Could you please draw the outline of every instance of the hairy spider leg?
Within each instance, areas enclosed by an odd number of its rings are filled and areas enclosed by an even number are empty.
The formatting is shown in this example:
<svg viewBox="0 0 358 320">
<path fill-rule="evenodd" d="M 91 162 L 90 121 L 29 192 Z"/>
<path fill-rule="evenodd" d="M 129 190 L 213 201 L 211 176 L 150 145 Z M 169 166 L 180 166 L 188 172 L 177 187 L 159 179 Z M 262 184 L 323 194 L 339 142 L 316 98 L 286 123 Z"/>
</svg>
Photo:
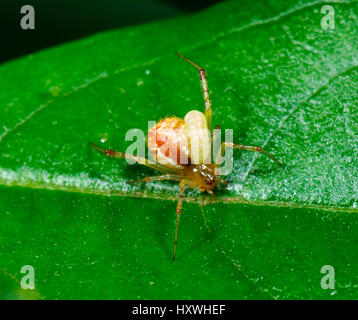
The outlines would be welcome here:
<svg viewBox="0 0 358 320">
<path fill-rule="evenodd" d="M 175 236 L 174 245 L 173 256 L 173 260 L 175 260 L 176 250 L 178 238 L 179 224 L 180 220 L 180 216 L 182 208 L 182 204 L 185 190 L 186 183 L 185 179 L 182 179 L 179 184 L 180 189 L 178 199 L 176 210 L 176 225 Z"/>
<path fill-rule="evenodd" d="M 155 170 L 165 173 L 170 174 L 174 172 L 173 170 L 159 164 L 155 164 L 149 163 L 149 160 L 143 157 L 138 156 L 130 154 L 109 149 L 104 149 L 90 142 L 89 141 L 89 145 L 95 149 L 101 152 L 107 156 L 110 157 L 121 158 L 125 158 L 130 159 L 142 165 L 148 166 L 149 167 Z"/>
<path fill-rule="evenodd" d="M 257 146 L 249 146 L 236 144 L 228 142 L 223 142 L 221 145 L 221 151 L 222 155 L 223 153 L 227 147 L 230 147 L 236 149 L 248 150 L 250 151 L 261 152 L 278 164 L 278 165 L 283 166 L 283 164 L 279 161 L 272 155 L 266 151 L 261 147 Z"/>
<path fill-rule="evenodd" d="M 186 184 L 186 180 L 182 176 L 170 174 L 166 174 L 161 176 L 147 177 L 143 179 L 136 181 L 129 181 L 132 182 L 144 181 L 147 182 L 161 180 L 180 180 L 179 186 L 180 188 L 177 206 L 176 211 L 176 225 L 174 245 L 173 256 L 173 260 L 175 260 L 176 249 L 177 245 L 180 218 L 180 214 L 182 209 L 182 205 L 185 189 Z M 167 168 L 157 164 L 150 164 L 146 158 L 141 157 L 128 154 L 122 152 L 118 152 L 110 149 L 103 149 L 92 143 L 90 141 L 89 143 L 92 147 L 110 157 L 123 158 L 128 157 L 133 160 L 139 163 L 160 171 Z"/>
<path fill-rule="evenodd" d="M 182 206 L 184 195 L 186 183 L 186 181 L 184 177 L 175 175 L 167 174 L 167 175 L 148 177 L 146 177 L 143 179 L 132 181 L 127 182 L 130 183 L 138 182 L 142 181 L 147 182 L 163 180 L 180 180 L 179 187 L 180 188 L 176 210 L 176 226 L 174 243 L 173 256 L 173 260 L 175 260 L 177 243 L 178 241 L 178 236 L 180 219 L 180 215 L 182 210 Z"/>
<path fill-rule="evenodd" d="M 209 96 L 207 80 L 206 73 L 205 69 L 201 67 L 200 66 L 184 56 L 180 53 L 176 52 L 179 57 L 193 66 L 199 71 L 199 75 L 200 77 L 204 100 L 205 106 L 205 115 L 209 132 L 211 132 L 212 126 L 212 111 L 211 102 Z"/>
<path fill-rule="evenodd" d="M 185 177 L 183 176 L 168 174 L 164 174 L 166 175 L 156 176 L 149 176 L 142 179 L 126 181 L 128 182 L 127 183 L 147 182 L 157 181 L 164 180 L 170 180 L 179 181 L 183 179 Z"/>
</svg>

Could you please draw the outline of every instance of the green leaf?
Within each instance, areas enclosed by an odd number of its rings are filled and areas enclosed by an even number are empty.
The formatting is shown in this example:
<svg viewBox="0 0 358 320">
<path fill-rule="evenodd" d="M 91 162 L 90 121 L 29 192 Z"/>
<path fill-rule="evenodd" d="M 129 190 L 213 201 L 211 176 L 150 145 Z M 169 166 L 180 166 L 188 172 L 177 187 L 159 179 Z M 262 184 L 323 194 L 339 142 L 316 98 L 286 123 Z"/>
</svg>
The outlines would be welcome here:
<svg viewBox="0 0 358 320">
<path fill-rule="evenodd" d="M 0 127 L 4 128 L 0 136 L 0 264 L 6 275 L 21 280 L 20 270 L 23 265 L 32 265 L 36 272 L 36 292 L 40 298 L 188 299 L 330 299 L 357 298 L 358 238 L 357 112 L 358 50 L 358 1 L 331 1 L 335 14 L 335 29 L 325 31 L 321 26 L 323 1 L 225 2 L 197 14 L 104 33 L 29 56 L 0 66 Z M 265 157 L 246 151 L 235 151 L 235 163 L 228 188 L 220 188 L 215 199 L 192 189 L 184 201 L 176 262 L 171 260 L 175 223 L 175 203 L 178 191 L 178 183 L 164 182 L 130 185 L 126 181 L 156 174 L 153 170 L 136 165 L 131 166 L 121 159 L 109 159 L 89 147 L 88 141 L 124 152 L 131 142 L 125 141 L 125 133 L 132 128 L 146 130 L 149 120 L 155 121 L 168 115 L 183 117 L 192 109 L 204 110 L 197 71 L 174 55 L 178 50 L 206 69 L 213 108 L 213 123 L 234 130 L 234 142 L 262 146 L 286 164 L 283 169 Z M 335 271 L 335 288 L 323 290 L 321 267 L 332 265 Z"/>
</svg>

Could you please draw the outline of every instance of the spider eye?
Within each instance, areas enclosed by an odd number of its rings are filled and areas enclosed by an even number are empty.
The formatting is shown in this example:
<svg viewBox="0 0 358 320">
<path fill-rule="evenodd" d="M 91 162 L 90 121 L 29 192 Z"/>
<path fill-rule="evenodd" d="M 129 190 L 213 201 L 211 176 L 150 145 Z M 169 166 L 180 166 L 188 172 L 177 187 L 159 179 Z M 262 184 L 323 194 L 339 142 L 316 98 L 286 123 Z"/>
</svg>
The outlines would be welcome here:
<svg viewBox="0 0 358 320">
<path fill-rule="evenodd" d="M 215 182 L 215 178 L 211 176 L 207 177 L 207 181 L 206 179 L 207 184 L 213 184 Z"/>
</svg>

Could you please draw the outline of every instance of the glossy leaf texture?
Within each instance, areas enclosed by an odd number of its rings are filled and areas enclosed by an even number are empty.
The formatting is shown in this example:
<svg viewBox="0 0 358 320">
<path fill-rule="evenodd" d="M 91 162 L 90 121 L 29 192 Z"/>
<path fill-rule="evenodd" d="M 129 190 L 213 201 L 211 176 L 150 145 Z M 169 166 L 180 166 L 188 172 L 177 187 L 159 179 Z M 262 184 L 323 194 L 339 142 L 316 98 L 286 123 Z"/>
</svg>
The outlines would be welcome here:
<svg viewBox="0 0 358 320">
<path fill-rule="evenodd" d="M 0 261 L 4 279 L 21 279 L 20 269 L 24 265 L 33 265 L 36 271 L 36 296 L 40 298 L 171 299 L 338 299 L 358 297 L 358 209 L 358 146 L 357 82 L 358 78 L 358 1 L 296 1 L 224 2 L 198 14 L 107 32 L 31 55 L 0 66 L 0 193 Z M 175 201 L 178 191 L 177 183 L 165 182 L 131 185 L 125 181 L 158 174 L 150 169 L 128 164 L 122 159 L 109 159 L 89 147 L 88 141 L 123 152 L 132 142 L 124 139 L 129 129 L 137 128 L 146 131 L 149 123 L 170 115 L 182 117 L 192 109 L 204 110 L 198 72 L 176 56 L 178 50 L 206 69 L 213 108 L 213 123 L 234 131 L 234 142 L 262 146 L 286 164 L 283 169 L 263 156 L 247 151 L 235 151 L 235 162 L 228 187 L 219 189 L 215 198 L 193 191 L 188 191 L 181 218 L 177 260 L 171 261 L 175 222 Z M 335 11 L 335 28 L 326 30 L 321 25 L 321 8 L 328 3 Z M 335 289 L 321 288 L 322 269 L 326 264 L 335 268 Z"/>
</svg>

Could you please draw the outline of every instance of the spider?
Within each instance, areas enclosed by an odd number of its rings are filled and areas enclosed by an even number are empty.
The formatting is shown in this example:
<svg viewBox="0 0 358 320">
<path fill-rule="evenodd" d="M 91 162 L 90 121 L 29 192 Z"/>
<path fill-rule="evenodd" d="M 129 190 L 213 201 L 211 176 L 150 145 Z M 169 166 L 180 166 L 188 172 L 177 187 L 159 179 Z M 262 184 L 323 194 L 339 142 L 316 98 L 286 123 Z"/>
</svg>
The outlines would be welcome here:
<svg viewBox="0 0 358 320">
<path fill-rule="evenodd" d="M 197 110 L 193 110 L 187 113 L 183 119 L 176 117 L 168 117 L 161 120 L 148 130 L 147 142 L 149 153 L 155 157 L 156 162 L 150 161 L 146 158 L 130 154 L 109 149 L 103 149 L 92 143 L 89 143 L 92 147 L 110 157 L 125 158 L 133 160 L 137 163 L 144 165 L 163 173 L 162 175 L 146 177 L 139 180 L 129 181 L 129 183 L 144 181 L 149 182 L 163 180 L 173 180 L 179 182 L 179 194 L 176 209 L 176 223 L 173 254 L 173 260 L 175 260 L 181 211 L 186 186 L 193 188 L 197 188 L 202 192 L 207 192 L 212 195 L 215 195 L 213 191 L 217 186 L 219 182 L 227 186 L 228 181 L 223 180 L 219 177 L 220 173 L 217 163 L 210 163 L 212 144 L 212 112 L 211 103 L 209 96 L 206 73 L 204 69 L 178 52 L 178 56 L 198 70 L 202 88 L 205 107 L 205 114 Z M 225 152 L 226 148 L 240 149 L 259 152 L 263 153 L 282 167 L 282 163 L 269 153 L 259 146 L 249 146 L 231 143 L 232 142 L 222 142 L 221 147 L 221 155 Z M 179 151 L 173 155 L 168 152 L 168 148 L 163 149 L 164 145 L 174 146 L 172 149 Z M 186 157 L 187 161 L 181 161 L 184 154 Z"/>
</svg>

